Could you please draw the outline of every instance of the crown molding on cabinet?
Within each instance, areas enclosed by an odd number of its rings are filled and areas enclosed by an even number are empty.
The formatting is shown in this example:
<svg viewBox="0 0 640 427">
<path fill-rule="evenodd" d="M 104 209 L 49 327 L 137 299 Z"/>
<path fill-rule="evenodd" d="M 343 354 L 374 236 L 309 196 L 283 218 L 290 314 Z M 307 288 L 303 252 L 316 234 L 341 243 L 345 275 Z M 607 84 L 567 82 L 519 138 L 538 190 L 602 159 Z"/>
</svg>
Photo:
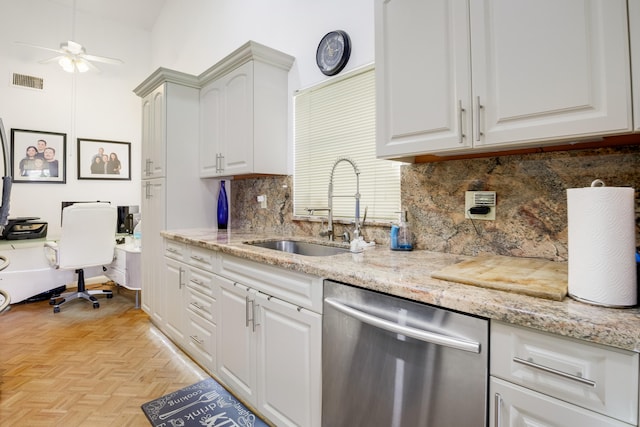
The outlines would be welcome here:
<svg viewBox="0 0 640 427">
<path fill-rule="evenodd" d="M 177 83 L 187 87 L 201 88 L 209 82 L 218 78 L 235 69 L 239 66 L 250 61 L 257 61 L 286 70 L 290 69 L 295 59 L 294 57 L 274 49 L 268 47 L 253 41 L 249 41 L 228 55 L 220 61 L 208 69 L 197 76 L 177 71 L 162 67 L 159 68 L 133 90 L 136 95 L 143 97 L 147 95 L 162 83 L 167 82 Z"/>
</svg>

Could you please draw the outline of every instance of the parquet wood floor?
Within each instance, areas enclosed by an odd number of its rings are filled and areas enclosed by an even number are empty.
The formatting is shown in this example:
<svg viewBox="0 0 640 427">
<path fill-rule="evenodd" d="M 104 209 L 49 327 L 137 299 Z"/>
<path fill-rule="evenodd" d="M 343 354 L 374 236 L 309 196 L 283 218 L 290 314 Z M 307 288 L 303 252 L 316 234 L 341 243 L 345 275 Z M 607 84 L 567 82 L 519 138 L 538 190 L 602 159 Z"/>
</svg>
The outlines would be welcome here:
<svg viewBox="0 0 640 427">
<path fill-rule="evenodd" d="M 54 314 L 48 301 L 12 305 L 10 309 L 0 314 L 0 426 L 34 426 L 96 427 L 107 426 L 150 426 L 139 405 L 208 377 L 206 373 L 178 349 L 152 325 L 147 315 L 140 309 L 134 309 L 134 293 L 121 287 L 111 300 L 99 295 L 100 308 L 94 310 L 88 301 L 75 301 L 61 307 L 60 313 Z"/>
</svg>

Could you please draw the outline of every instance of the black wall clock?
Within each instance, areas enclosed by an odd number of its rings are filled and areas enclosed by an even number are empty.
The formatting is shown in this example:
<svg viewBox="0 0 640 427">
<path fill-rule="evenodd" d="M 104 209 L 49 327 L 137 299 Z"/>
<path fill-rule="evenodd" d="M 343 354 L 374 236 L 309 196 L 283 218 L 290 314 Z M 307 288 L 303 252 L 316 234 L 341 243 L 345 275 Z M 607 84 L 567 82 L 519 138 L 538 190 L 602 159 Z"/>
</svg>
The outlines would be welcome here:
<svg viewBox="0 0 640 427">
<path fill-rule="evenodd" d="M 345 31 L 337 30 L 328 33 L 323 37 L 318 46 L 316 54 L 316 61 L 319 68 L 322 73 L 328 76 L 332 76 L 340 72 L 346 65 L 349 59 L 351 51 L 351 44 L 349 35 Z"/>
</svg>

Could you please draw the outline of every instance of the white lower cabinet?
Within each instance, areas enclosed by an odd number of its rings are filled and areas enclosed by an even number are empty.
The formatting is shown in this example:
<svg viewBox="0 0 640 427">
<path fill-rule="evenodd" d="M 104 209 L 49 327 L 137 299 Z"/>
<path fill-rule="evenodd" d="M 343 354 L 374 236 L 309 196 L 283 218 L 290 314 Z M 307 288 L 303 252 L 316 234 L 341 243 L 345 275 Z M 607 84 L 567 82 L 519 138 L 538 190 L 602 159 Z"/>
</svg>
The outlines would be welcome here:
<svg viewBox="0 0 640 427">
<path fill-rule="evenodd" d="M 312 427 L 321 425 L 321 314 L 283 300 L 256 289 L 261 287 L 256 281 L 261 279 L 265 282 L 262 289 L 270 287 L 269 279 L 274 268 L 266 266 L 262 277 L 244 277 L 252 283 L 253 289 L 234 280 L 221 282 L 220 307 L 220 318 L 218 330 L 218 375 L 233 391 L 253 405 L 272 422 L 279 426 L 297 426 Z M 232 263 L 234 269 L 242 270 L 242 259 L 223 256 L 222 266 Z M 280 284 L 284 283 L 300 273 L 291 273 L 282 269 Z M 255 270 L 256 264 L 247 260 L 245 272 L 240 277 Z"/>
<path fill-rule="evenodd" d="M 301 273 L 289 271 L 194 246 L 165 239 L 164 268 L 161 287 L 155 287 L 164 303 L 165 311 L 161 322 L 153 322 L 202 367 L 215 376 L 235 394 L 253 407 L 277 426 L 319 427 L 321 423 L 321 381 L 322 279 Z"/>
<path fill-rule="evenodd" d="M 548 396 L 493 377 L 490 380 L 490 397 L 492 395 L 489 426 L 510 427 L 593 427 L 627 427 L 631 425 L 622 422 Z"/>
<path fill-rule="evenodd" d="M 186 278 L 188 266 L 185 264 L 169 258 L 165 258 L 164 282 L 165 312 L 165 331 L 176 344 L 180 345 L 184 345 L 184 303 L 186 287 Z"/>
<path fill-rule="evenodd" d="M 493 321 L 491 327 L 490 386 L 490 426 L 567 426 L 638 426 L 638 395 L 639 357 L 638 353 L 608 347 Z"/>
</svg>

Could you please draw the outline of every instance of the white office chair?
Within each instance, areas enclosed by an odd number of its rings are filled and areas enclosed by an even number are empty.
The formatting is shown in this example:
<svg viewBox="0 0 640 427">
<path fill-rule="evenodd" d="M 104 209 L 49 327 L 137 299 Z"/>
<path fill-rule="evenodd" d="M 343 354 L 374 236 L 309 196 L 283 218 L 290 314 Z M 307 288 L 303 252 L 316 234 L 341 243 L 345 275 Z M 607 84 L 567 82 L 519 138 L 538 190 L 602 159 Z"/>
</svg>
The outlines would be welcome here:
<svg viewBox="0 0 640 427">
<path fill-rule="evenodd" d="M 115 251 L 115 235 L 117 220 L 117 208 L 106 203 L 77 203 L 62 209 L 62 228 L 61 237 L 58 242 L 45 242 L 45 253 L 52 267 L 60 269 L 74 269 L 78 274 L 78 282 L 77 291 L 65 293 L 50 300 L 54 313 L 59 313 L 61 304 L 80 298 L 93 302 L 93 308 L 98 308 L 99 304 L 94 295 L 99 294 L 106 295 L 108 299 L 114 297 L 111 290 L 85 290 L 84 268 L 109 265 L 113 260 Z"/>
</svg>

